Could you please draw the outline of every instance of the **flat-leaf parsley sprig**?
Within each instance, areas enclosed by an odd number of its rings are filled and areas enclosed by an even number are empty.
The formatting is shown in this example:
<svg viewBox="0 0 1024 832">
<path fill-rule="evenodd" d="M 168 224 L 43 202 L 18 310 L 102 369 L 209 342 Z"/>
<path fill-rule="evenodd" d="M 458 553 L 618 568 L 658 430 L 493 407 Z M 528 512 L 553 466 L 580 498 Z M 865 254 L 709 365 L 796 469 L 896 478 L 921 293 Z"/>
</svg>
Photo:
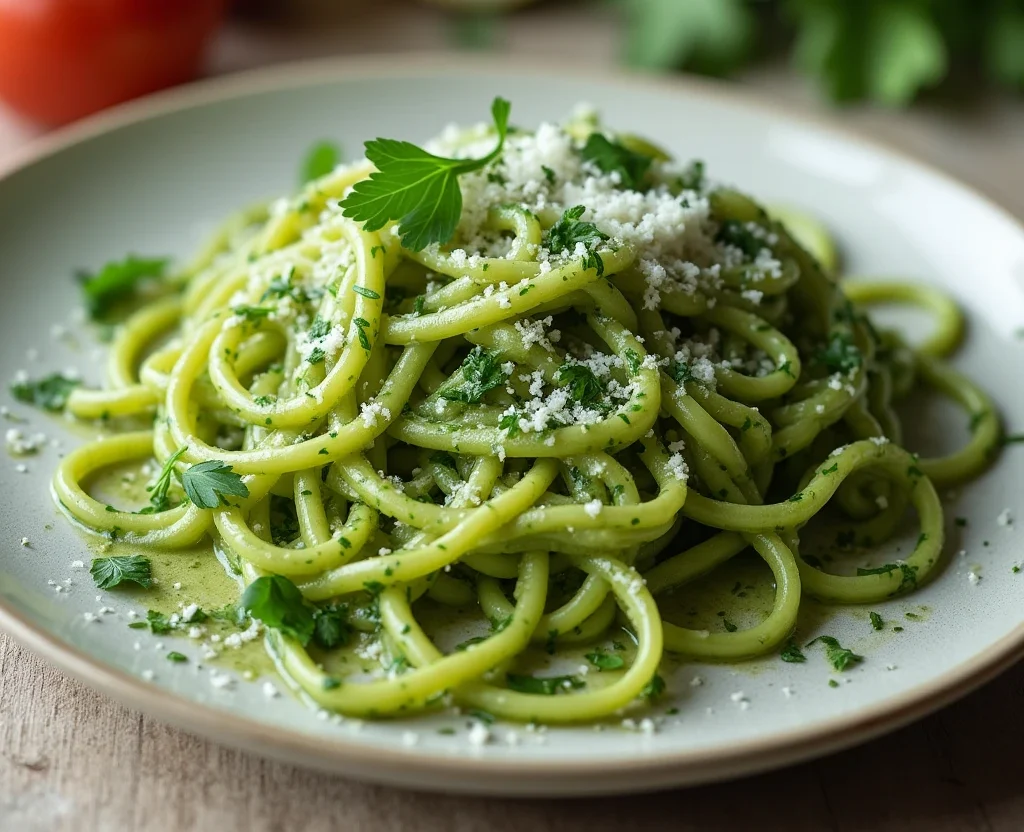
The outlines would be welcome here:
<svg viewBox="0 0 1024 832">
<path fill-rule="evenodd" d="M 490 164 L 500 156 L 505 142 L 511 105 L 507 100 L 496 96 L 491 109 L 498 140 L 493 152 L 479 159 L 453 159 L 436 156 L 409 142 L 379 138 L 365 143 L 365 155 L 378 169 L 367 178 L 357 183 L 340 204 L 346 217 L 363 223 L 366 231 L 377 231 L 391 221 L 399 221 L 402 246 L 411 251 L 419 251 L 434 243 L 445 243 L 453 236 L 462 213 L 462 195 L 457 179 L 459 175 L 479 170 Z"/>
</svg>

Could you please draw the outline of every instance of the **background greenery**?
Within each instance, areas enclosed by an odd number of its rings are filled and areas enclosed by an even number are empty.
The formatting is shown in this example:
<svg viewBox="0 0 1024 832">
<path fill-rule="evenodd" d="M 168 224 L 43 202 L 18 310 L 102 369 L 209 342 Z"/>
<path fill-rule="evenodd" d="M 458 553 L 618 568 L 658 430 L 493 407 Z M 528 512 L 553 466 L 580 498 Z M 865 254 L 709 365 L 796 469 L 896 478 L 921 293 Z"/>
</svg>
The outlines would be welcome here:
<svg viewBox="0 0 1024 832">
<path fill-rule="evenodd" d="M 727 74 L 773 49 L 787 49 L 796 68 L 814 78 L 825 94 L 836 102 L 868 100 L 891 106 L 905 105 L 923 89 L 941 84 L 956 70 L 971 84 L 985 78 L 997 84 L 1024 89 L 1024 0 L 620 0 L 628 19 L 626 59 L 631 65 L 657 69 L 682 68 L 713 74 Z"/>
</svg>

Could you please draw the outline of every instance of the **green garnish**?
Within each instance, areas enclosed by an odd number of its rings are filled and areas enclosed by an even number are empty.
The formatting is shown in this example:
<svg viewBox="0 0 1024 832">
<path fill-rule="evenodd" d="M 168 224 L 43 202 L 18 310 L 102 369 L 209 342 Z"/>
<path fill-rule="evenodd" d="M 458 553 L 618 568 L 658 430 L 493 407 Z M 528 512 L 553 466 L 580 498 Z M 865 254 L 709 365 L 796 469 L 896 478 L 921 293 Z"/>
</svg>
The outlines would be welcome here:
<svg viewBox="0 0 1024 832">
<path fill-rule="evenodd" d="M 780 654 L 780 657 L 783 661 L 791 663 L 802 663 L 806 662 L 806 657 L 793 639 L 790 639 Z"/>
<path fill-rule="evenodd" d="M 342 154 L 340 146 L 334 142 L 324 140 L 316 143 L 308 150 L 303 160 L 300 171 L 300 183 L 304 184 L 327 175 L 333 171 L 340 162 Z"/>
<path fill-rule="evenodd" d="M 601 650 L 596 650 L 584 655 L 587 660 L 601 671 L 621 669 L 624 665 L 624 659 L 620 656 L 607 653 Z"/>
<path fill-rule="evenodd" d="M 503 415 L 500 419 L 498 425 L 499 429 L 505 431 L 507 437 L 511 438 L 521 434 L 521 429 L 519 423 L 521 416 L 516 412 Z"/>
<path fill-rule="evenodd" d="M 593 372 L 588 366 L 581 364 L 564 364 L 557 370 L 557 379 L 560 385 L 569 388 L 570 394 L 575 401 L 583 405 L 589 405 L 602 397 L 603 387 Z"/>
<path fill-rule="evenodd" d="M 351 630 L 347 622 L 348 607 L 342 604 L 320 608 L 315 614 L 312 640 L 318 646 L 324 649 L 330 649 L 345 645 L 349 639 Z"/>
<path fill-rule="evenodd" d="M 234 314 L 250 322 L 261 320 L 269 316 L 275 310 L 270 307 L 244 305 L 240 305 L 232 308 Z"/>
<path fill-rule="evenodd" d="M 590 135 L 580 154 L 587 161 L 592 162 L 598 169 L 607 174 L 617 173 L 624 188 L 631 190 L 640 190 L 641 184 L 653 160 L 650 156 L 644 155 L 631 150 L 619 143 L 610 140 L 602 134 L 594 132 Z"/>
<path fill-rule="evenodd" d="M 277 575 L 268 575 L 256 579 L 245 589 L 239 604 L 251 616 L 262 621 L 265 625 L 279 630 L 283 635 L 295 638 L 304 646 L 313 638 L 316 630 L 316 622 L 313 610 L 294 583 L 286 577 Z"/>
<path fill-rule="evenodd" d="M 500 366 L 501 352 L 483 350 L 480 346 L 475 346 L 463 361 L 460 368 L 462 379 L 443 384 L 438 393 L 441 398 L 466 403 L 478 403 L 486 393 L 504 383 L 506 376 Z"/>
<path fill-rule="evenodd" d="M 187 469 L 181 477 L 181 482 L 187 496 L 199 508 L 212 509 L 228 504 L 227 497 L 234 496 L 245 498 L 249 496 L 249 491 L 239 474 L 234 473 L 231 466 L 217 460 L 209 460 L 193 465 Z"/>
<path fill-rule="evenodd" d="M 71 391 L 81 383 L 78 379 L 69 378 L 60 373 L 54 373 L 35 381 L 30 380 L 16 381 L 11 384 L 10 390 L 15 399 L 21 402 L 39 407 L 51 412 L 59 412 L 64 409 Z"/>
<path fill-rule="evenodd" d="M 821 350 L 817 353 L 817 359 L 829 373 L 848 373 L 860 367 L 863 360 L 861 352 L 853 342 L 851 337 L 848 333 L 839 332 L 832 335 L 825 349 Z"/>
<path fill-rule="evenodd" d="M 170 662 L 181 663 L 189 661 L 186 655 L 176 651 L 171 651 L 167 653 L 166 657 Z"/>
<path fill-rule="evenodd" d="M 148 610 L 146 622 L 154 634 L 159 635 L 170 633 L 174 628 L 167 616 L 155 610 Z"/>
<path fill-rule="evenodd" d="M 834 669 L 840 673 L 852 665 L 863 661 L 863 656 L 854 653 L 850 650 L 842 647 L 838 640 L 830 636 L 820 636 L 808 643 L 808 647 L 818 642 L 822 643 L 825 647 L 826 657 Z"/>
<path fill-rule="evenodd" d="M 322 339 L 328 335 L 332 327 L 331 322 L 323 318 L 319 315 L 316 315 L 308 331 L 308 335 L 310 339 Z"/>
<path fill-rule="evenodd" d="M 506 678 L 508 688 L 518 692 L 541 695 L 552 695 L 572 689 L 583 687 L 584 683 L 572 675 L 549 677 L 538 677 L 509 673 Z"/>
<path fill-rule="evenodd" d="M 599 277 L 604 274 L 604 261 L 595 249 L 600 244 L 608 240 L 609 236 L 603 232 L 594 224 L 580 220 L 587 207 L 578 205 L 566 210 L 560 218 L 549 230 L 545 237 L 545 245 L 553 253 L 567 253 L 571 254 L 575 251 L 577 244 L 583 244 L 586 250 L 583 265 L 585 269 L 595 269 Z"/>
<path fill-rule="evenodd" d="M 97 586 L 102 589 L 111 589 L 123 583 L 134 583 L 144 588 L 149 588 L 152 584 L 151 562 L 148 558 L 138 555 L 97 558 L 93 559 L 90 568 L 90 572 Z"/>
<path fill-rule="evenodd" d="M 108 311 L 111 304 L 124 299 L 133 294 L 141 281 L 147 278 L 162 278 L 169 262 L 169 258 L 145 258 L 129 255 L 124 260 L 107 262 L 96 274 L 81 270 L 76 276 L 80 282 L 88 314 L 94 319 L 99 319 Z"/>
<path fill-rule="evenodd" d="M 870 612 L 869 617 L 871 625 L 874 630 L 879 631 L 884 628 L 884 621 L 881 615 L 875 612 Z"/>
<path fill-rule="evenodd" d="M 910 591 L 917 587 L 917 573 L 918 567 L 909 565 L 904 562 L 896 562 L 883 565 L 879 567 L 869 568 L 857 568 L 857 576 L 877 574 L 887 574 L 895 571 L 898 569 L 901 573 L 901 581 L 897 589 L 893 594 L 897 594 Z M 919 540 L 918 545 L 922 542 Z"/>
<path fill-rule="evenodd" d="M 505 143 L 511 104 L 498 96 L 493 100 L 491 111 L 498 139 L 494 151 L 480 159 L 452 159 L 436 156 L 409 142 L 379 138 L 365 143 L 365 156 L 378 169 L 367 178 L 357 183 L 340 204 L 346 217 L 363 223 L 366 231 L 377 231 L 390 221 L 399 221 L 402 246 L 412 251 L 419 251 L 434 243 L 445 243 L 453 236 L 462 212 L 462 196 L 457 176 L 482 169 L 498 158 Z"/>
<path fill-rule="evenodd" d="M 666 685 L 664 680 L 660 675 L 656 673 L 640 692 L 640 697 L 649 701 L 653 701 L 659 698 L 666 690 Z"/>
<path fill-rule="evenodd" d="M 380 299 L 380 295 L 375 291 L 365 287 L 357 285 L 352 285 L 352 291 L 366 298 L 375 300 Z"/>
<path fill-rule="evenodd" d="M 736 220 L 729 219 L 722 222 L 715 237 L 718 242 L 733 246 L 739 249 L 750 258 L 756 258 L 762 249 L 767 247 L 766 243 L 745 224 Z"/>
<path fill-rule="evenodd" d="M 188 450 L 187 446 L 181 446 L 166 461 L 159 475 L 152 485 L 147 486 L 146 490 L 150 493 L 150 506 L 143 508 L 137 514 L 150 514 L 165 511 L 170 508 L 170 502 L 167 495 L 172 475 L 175 471 L 175 464 L 182 455 Z"/>
</svg>

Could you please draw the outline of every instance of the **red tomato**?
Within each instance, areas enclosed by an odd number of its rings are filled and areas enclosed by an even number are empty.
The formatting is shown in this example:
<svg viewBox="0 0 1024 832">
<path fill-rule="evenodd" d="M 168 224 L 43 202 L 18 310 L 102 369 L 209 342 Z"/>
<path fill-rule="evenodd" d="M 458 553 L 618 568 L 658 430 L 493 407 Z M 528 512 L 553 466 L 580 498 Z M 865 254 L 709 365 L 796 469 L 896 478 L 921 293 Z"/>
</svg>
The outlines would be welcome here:
<svg viewBox="0 0 1024 832">
<path fill-rule="evenodd" d="M 116 103 L 191 79 L 199 68 L 204 45 L 221 20 L 227 0 L 0 0 L 0 96 L 13 108 L 30 117 L 51 124 L 63 124 Z"/>
</svg>

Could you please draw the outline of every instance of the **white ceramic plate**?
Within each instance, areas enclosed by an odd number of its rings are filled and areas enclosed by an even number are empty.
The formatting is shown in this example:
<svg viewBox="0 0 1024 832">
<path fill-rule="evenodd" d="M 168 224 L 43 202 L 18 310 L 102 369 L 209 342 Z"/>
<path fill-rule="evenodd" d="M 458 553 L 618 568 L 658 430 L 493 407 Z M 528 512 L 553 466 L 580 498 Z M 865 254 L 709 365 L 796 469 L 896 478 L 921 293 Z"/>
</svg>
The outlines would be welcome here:
<svg viewBox="0 0 1024 832">
<path fill-rule="evenodd" d="M 949 178 L 887 151 L 781 114 L 709 84 L 574 78 L 561 71 L 511 71 L 492 65 L 403 59 L 329 63 L 253 74 L 170 93 L 100 118 L 42 143 L 0 178 L 1 379 L 73 366 L 94 377 L 100 364 L 91 344 L 52 338 L 51 325 L 70 321 L 77 299 L 70 273 L 129 251 L 187 255 L 218 220 L 241 204 L 291 190 L 301 154 L 313 140 L 336 136 L 352 154 L 376 134 L 423 141 L 450 121 L 481 121 L 494 94 L 510 97 L 516 124 L 558 118 L 582 100 L 599 106 L 609 123 L 649 136 L 680 156 L 705 158 L 713 174 L 769 201 L 810 209 L 837 232 L 851 270 L 913 277 L 942 286 L 962 303 L 970 317 L 970 336 L 955 362 L 993 392 L 1010 426 L 1024 427 L 1024 390 L 1015 376 L 1024 351 L 1014 332 L 1024 321 L 1024 230 L 1004 212 Z M 940 577 L 915 595 L 874 607 L 891 622 L 900 618 L 904 632 L 876 634 L 866 622 L 866 609 L 841 612 L 829 619 L 827 631 L 867 658 L 835 689 L 820 655 L 800 666 L 772 658 L 736 666 L 684 666 L 668 679 L 678 712 L 651 735 L 625 730 L 558 729 L 508 745 L 504 726 L 484 748 L 469 745 L 464 721 L 445 717 L 378 724 L 324 721 L 292 697 L 265 700 L 257 683 L 216 691 L 204 671 L 167 662 L 149 634 L 126 629 L 125 602 L 95 589 L 87 573 L 68 569 L 72 560 L 89 557 L 82 540 L 56 512 L 47 486 L 59 449 L 48 448 L 18 473 L 13 457 L 0 464 L 2 540 L 0 544 L 0 624 L 23 643 L 101 691 L 180 726 L 251 750 L 369 780 L 442 790 L 522 794 L 576 794 L 639 790 L 736 776 L 848 746 L 915 719 L 989 679 L 1024 653 L 1024 576 L 1010 573 L 1021 554 L 1018 534 L 995 521 L 1005 507 L 1024 522 L 1024 453 L 1011 448 L 989 472 L 948 503 L 951 553 L 964 547 L 967 557 L 950 556 Z M 915 442 L 956 442 L 963 433 L 965 416 L 937 407 L 909 433 Z M 55 421 L 13 404 L 12 409 L 67 448 L 77 439 Z M 82 617 L 104 604 L 118 610 L 96 625 Z M 983 578 L 975 587 L 966 577 L 973 566 Z M 970 518 L 965 530 L 952 525 L 953 515 Z M 438 734 L 441 724 L 458 726 L 455 735 Z M 411 729 L 419 741 L 410 748 L 402 739 Z M 59 594 L 49 583 L 73 583 Z M 741 691 L 750 707 L 732 700 Z"/>
</svg>

